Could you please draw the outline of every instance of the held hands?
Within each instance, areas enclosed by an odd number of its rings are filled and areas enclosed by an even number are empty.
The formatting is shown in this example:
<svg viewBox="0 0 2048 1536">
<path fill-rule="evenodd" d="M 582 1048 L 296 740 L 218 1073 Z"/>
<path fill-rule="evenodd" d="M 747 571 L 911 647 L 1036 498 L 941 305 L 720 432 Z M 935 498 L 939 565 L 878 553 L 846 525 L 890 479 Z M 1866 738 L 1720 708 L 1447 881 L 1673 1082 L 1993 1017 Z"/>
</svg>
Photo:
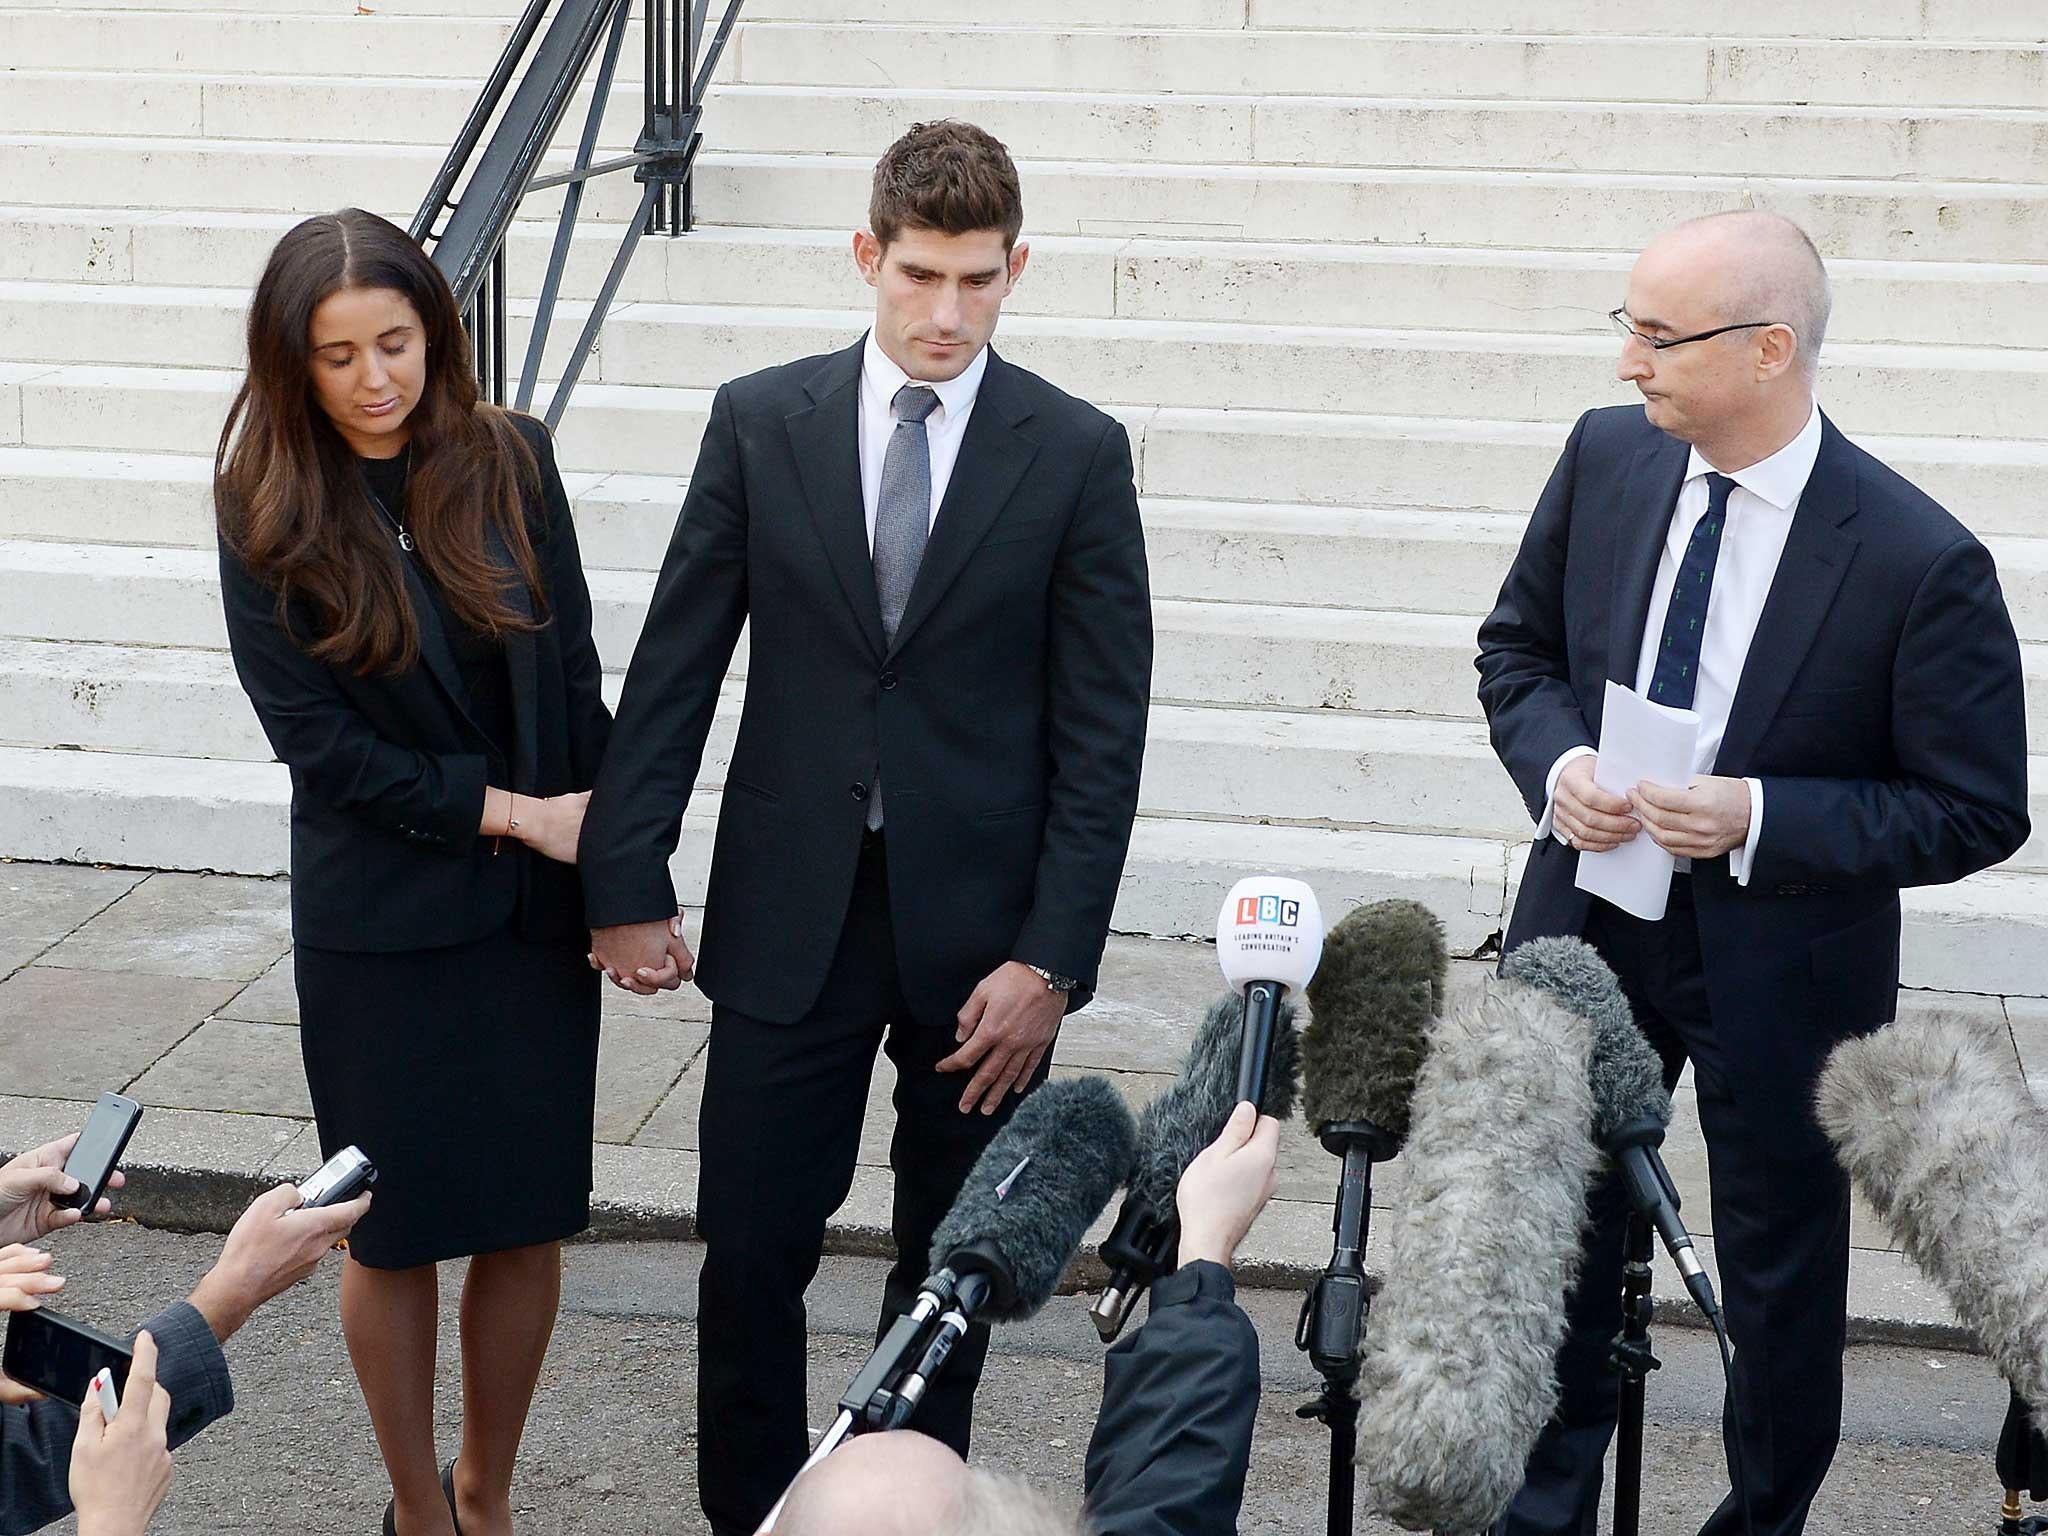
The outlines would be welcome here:
<svg viewBox="0 0 2048 1536">
<path fill-rule="evenodd" d="M 131 1365 L 115 1421 L 107 1424 L 95 1393 L 86 1392 L 70 1462 L 69 1488 L 77 1515 L 78 1536 L 140 1536 L 170 1488 L 174 1470 L 166 1439 L 171 1396 L 156 1380 L 158 1352 L 152 1336 L 145 1330 L 136 1336 Z"/>
<path fill-rule="evenodd" d="M 55 1294 L 65 1283 L 63 1276 L 52 1273 L 53 1256 L 45 1251 L 16 1244 L 0 1249 L 0 1312 L 10 1313 L 32 1311 L 39 1308 L 43 1297 Z M 41 1395 L 0 1374 L 0 1405 L 19 1405 L 39 1400 Z"/>
<path fill-rule="evenodd" d="M 1022 962 L 1008 961 L 978 984 L 958 1015 L 957 1039 L 962 1047 L 936 1064 L 939 1072 L 961 1072 L 976 1068 L 958 1106 L 963 1114 L 972 1113 L 978 1102 L 982 1114 L 993 1114 L 1009 1091 L 1022 1092 L 1052 1044 L 1065 1010 L 1067 994 L 1050 990 L 1043 979 Z"/>
<path fill-rule="evenodd" d="M 63 1173 L 63 1166 L 79 1136 L 74 1133 L 21 1154 L 0 1167 L 0 1244 L 29 1242 L 85 1219 L 87 1212 L 55 1205 L 51 1196 L 74 1194 L 79 1181 Z M 125 1177 L 118 1169 L 110 1177 L 107 1188 L 114 1190 L 124 1187 Z M 103 1196 L 91 1214 L 106 1215 L 111 1208 L 111 1202 Z"/>
<path fill-rule="evenodd" d="M 1644 782 L 1629 794 L 1629 803 L 1642 826 L 1659 846 L 1672 854 L 1697 860 L 1716 857 L 1745 844 L 1750 829 L 1752 810 L 1749 786 L 1743 779 L 1719 776 L 1696 776 L 1684 790 Z"/>
<path fill-rule="evenodd" d="M 1190 1163 L 1178 1183 L 1176 1198 L 1181 1227 L 1177 1264 L 1181 1267 L 1205 1259 L 1231 1268 L 1237 1248 L 1276 1189 L 1279 1121 L 1258 1115 L 1252 1103 L 1240 1102 L 1219 1136 Z"/>
<path fill-rule="evenodd" d="M 618 988 L 646 997 L 663 990 L 674 991 L 694 976 L 694 957 L 684 938 L 684 919 L 679 911 L 673 918 L 591 929 L 591 951 L 587 958 L 592 968 L 602 971 Z"/>
<path fill-rule="evenodd" d="M 285 1183 L 258 1197 L 234 1224 L 218 1260 L 191 1295 L 190 1304 L 201 1313 L 220 1342 L 226 1342 L 258 1307 L 305 1278 L 368 1210 L 373 1196 L 367 1192 L 337 1206 L 300 1210 L 297 1187 Z"/>
</svg>

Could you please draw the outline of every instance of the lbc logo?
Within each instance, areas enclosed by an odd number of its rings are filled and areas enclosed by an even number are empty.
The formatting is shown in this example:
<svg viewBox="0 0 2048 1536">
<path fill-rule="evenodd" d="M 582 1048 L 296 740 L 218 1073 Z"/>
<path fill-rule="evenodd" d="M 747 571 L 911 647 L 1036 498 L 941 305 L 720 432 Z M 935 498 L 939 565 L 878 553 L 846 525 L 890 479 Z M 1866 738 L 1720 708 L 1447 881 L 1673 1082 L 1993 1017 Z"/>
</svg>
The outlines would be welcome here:
<svg viewBox="0 0 2048 1536">
<path fill-rule="evenodd" d="M 1298 925 L 1300 906 L 1298 900 L 1271 895 L 1254 897 L 1248 896 L 1239 898 L 1236 907 L 1236 926 L 1272 925 L 1293 927 Z"/>
</svg>

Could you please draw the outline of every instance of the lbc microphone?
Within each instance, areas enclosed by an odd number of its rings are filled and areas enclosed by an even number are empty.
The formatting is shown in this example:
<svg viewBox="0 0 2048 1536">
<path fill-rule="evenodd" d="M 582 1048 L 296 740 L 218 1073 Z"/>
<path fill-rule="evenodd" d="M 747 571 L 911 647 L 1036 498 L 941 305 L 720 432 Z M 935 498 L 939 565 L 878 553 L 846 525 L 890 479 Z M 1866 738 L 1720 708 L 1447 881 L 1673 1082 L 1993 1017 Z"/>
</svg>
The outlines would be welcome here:
<svg viewBox="0 0 2048 1536">
<path fill-rule="evenodd" d="M 1103 1078 L 1049 1081 L 1027 1096 L 971 1169 L 955 1202 L 934 1233 L 930 1251 L 943 1260 L 923 1285 L 911 1311 L 897 1318 L 839 1402 L 840 1414 L 803 1465 L 807 1471 L 858 1429 L 899 1429 L 910 1419 L 930 1382 L 973 1320 L 1005 1321 L 1028 1317 L 1046 1303 L 1096 1215 L 1101 1213 L 1130 1168 L 1136 1141 L 1136 1125 L 1120 1094 Z M 770 1531 L 783 1505 L 780 1500 L 759 1529 Z"/>
<path fill-rule="evenodd" d="M 1405 1156 L 1409 1177 L 1403 1203 L 1390 1223 L 1383 1285 L 1364 1359 L 1357 1461 L 1367 1469 L 1371 1505 L 1409 1530 L 1482 1531 L 1501 1514 L 1522 1482 L 1527 1456 L 1557 1403 L 1555 1356 L 1565 1331 L 1564 1296 L 1579 1264 L 1587 1185 L 1599 1158 L 1590 1138 L 1589 1024 L 1533 987 L 1502 980 L 1438 1022 L 1413 1095 Z"/>
<path fill-rule="evenodd" d="M 1679 1195 L 1659 1152 L 1672 1111 L 1659 1057 L 1639 1028 L 1616 976 L 1596 950 L 1577 937 L 1542 937 L 1510 951 L 1501 964 L 1502 975 L 1538 988 L 1590 1023 L 1593 1035 L 1590 1081 L 1594 1104 L 1593 1138 L 1618 1169 L 1634 1210 L 1653 1225 L 1703 1316 L 1718 1325 L 1720 1312 L 1713 1288 L 1679 1215 Z"/>
<path fill-rule="evenodd" d="M 2030 1097 L 2007 1039 L 1988 1037 L 1964 1020 L 1937 1017 L 1897 1023 L 1836 1045 L 1817 1083 L 1816 1114 L 1847 1172 L 1919 1268 L 1938 1285 L 2017 1393 L 2034 1407 L 2036 1426 L 2048 1428 L 2048 1245 L 2048 1117 Z"/>
<path fill-rule="evenodd" d="M 1128 1170 L 1128 1190 L 1116 1222 L 1098 1252 L 1110 1271 L 1110 1281 L 1089 1313 L 1105 1343 L 1116 1339 L 1138 1298 L 1154 1279 L 1174 1267 L 1178 1238 L 1176 1186 L 1190 1162 L 1219 1135 L 1238 1102 L 1238 1084 L 1248 1036 L 1245 998 L 1227 994 L 1208 1006 L 1177 1079 L 1150 1102 L 1139 1117 L 1136 1149 Z M 1299 1067 L 1294 1004 L 1282 1001 L 1275 1016 L 1270 1045 L 1261 1053 L 1271 1062 L 1258 1108 L 1261 1114 L 1284 1119 L 1293 1113 Z"/>
<path fill-rule="evenodd" d="M 1442 1010 L 1448 960 L 1442 925 L 1430 911 L 1414 901 L 1388 900 L 1355 909 L 1329 930 L 1319 969 L 1306 988 L 1312 1018 L 1301 1039 L 1304 1116 L 1326 1150 L 1343 1159 L 1334 1221 L 1335 1245 L 1330 1263 L 1310 1294 L 1299 1341 L 1326 1379 L 1355 1380 L 1367 1300 L 1363 1255 L 1371 1196 L 1371 1164 L 1396 1156 L 1410 1129 L 1410 1102 L 1419 1069 L 1428 1052 L 1431 1025 Z"/>
<path fill-rule="evenodd" d="M 1227 982 L 1244 997 L 1246 1018 L 1242 1053 L 1235 1101 L 1263 1104 L 1280 1006 L 1290 992 L 1300 992 L 1314 976 L 1323 946 L 1323 924 L 1314 892 L 1302 881 L 1278 876 L 1255 876 L 1238 881 L 1219 910 L 1216 933 L 1219 962 Z"/>
</svg>

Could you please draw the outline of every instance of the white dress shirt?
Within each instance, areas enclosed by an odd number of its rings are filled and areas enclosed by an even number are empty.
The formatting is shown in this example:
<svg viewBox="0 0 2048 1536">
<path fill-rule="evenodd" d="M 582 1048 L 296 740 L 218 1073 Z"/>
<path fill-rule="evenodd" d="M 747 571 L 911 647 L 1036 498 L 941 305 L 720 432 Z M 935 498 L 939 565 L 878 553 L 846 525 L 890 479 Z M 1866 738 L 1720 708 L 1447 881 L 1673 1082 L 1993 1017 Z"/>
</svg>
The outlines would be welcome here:
<svg viewBox="0 0 2048 1536">
<path fill-rule="evenodd" d="M 897 391 L 911 379 L 879 346 L 870 330 L 864 344 L 859 401 L 859 454 L 867 536 L 872 554 L 885 455 L 896 421 L 893 402 Z M 934 521 L 950 479 L 987 365 L 988 349 L 985 344 L 962 373 L 950 381 L 929 383 L 940 403 L 924 421 L 930 459 L 931 517 Z"/>
<path fill-rule="evenodd" d="M 1734 482 L 1713 575 L 1693 708 L 1702 719 L 1693 768 L 1696 774 L 1710 773 L 1719 752 L 1754 633 L 1773 582 L 1795 514 L 1819 453 L 1822 419 L 1816 403 L 1800 433 L 1775 454 L 1737 471 L 1718 471 L 1694 448 L 1661 550 L 1634 676 L 1635 691 L 1646 696 L 1657 660 L 1668 605 L 1685 550 L 1708 505 L 1707 474 L 1721 472 Z M 1730 871 L 1740 884 L 1747 885 L 1764 817 L 1763 788 L 1759 779 L 1749 777 L 1750 823 L 1745 844 L 1729 851 Z M 1595 754 L 1593 748 L 1580 746 L 1563 753 L 1548 772 L 1546 805 L 1536 834 L 1564 837 L 1552 827 L 1555 791 L 1564 767 L 1576 757 Z M 1690 870 L 1690 861 L 1680 858 L 1679 869 Z"/>
</svg>

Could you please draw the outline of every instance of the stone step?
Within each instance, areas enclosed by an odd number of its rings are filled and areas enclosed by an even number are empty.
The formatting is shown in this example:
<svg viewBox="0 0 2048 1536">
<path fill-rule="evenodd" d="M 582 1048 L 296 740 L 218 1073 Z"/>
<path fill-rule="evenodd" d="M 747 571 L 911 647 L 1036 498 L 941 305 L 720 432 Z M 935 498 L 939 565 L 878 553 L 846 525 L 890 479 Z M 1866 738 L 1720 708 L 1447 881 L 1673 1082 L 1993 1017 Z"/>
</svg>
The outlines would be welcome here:
<svg viewBox="0 0 2048 1536">
<path fill-rule="evenodd" d="M 1032 235 L 1028 275 L 1005 303 L 1005 313 L 1086 317 L 1613 335 L 1604 316 L 1622 296 L 1631 255 L 1624 253 L 1242 242 Z M 9 276 L 25 281 L 252 288 L 272 247 L 300 215 L 194 211 L 130 214 L 115 209 L 0 207 L 0 247 L 9 250 Z M 2048 347 L 2048 265 L 1859 261 L 1830 260 L 1835 302 L 1829 333 L 1834 342 L 1923 342 Z M 704 226 L 681 238 L 642 241 L 619 292 L 619 302 L 753 305 L 767 292 L 818 306 L 859 309 L 873 301 L 850 258 L 846 231 Z M 572 299 L 593 299 L 615 253 L 619 229 L 596 225 L 579 231 L 566 272 L 564 294 Z M 534 295 L 552 247 L 553 229 L 522 222 L 512 233 L 508 265 L 516 298 Z"/>
<path fill-rule="evenodd" d="M 0 747 L 0 847 L 21 858 L 254 874 L 285 873 L 289 779 L 279 765 L 109 753 Z M 1143 815 L 1136 826 L 1113 921 L 1115 931 L 1166 936 L 1213 934 L 1216 910 L 1232 884 L 1247 874 L 1270 870 L 1305 877 L 1332 911 L 1392 896 L 1422 901 L 1443 919 L 1452 948 L 1470 954 L 1500 929 L 1508 850 L 1503 842 L 1436 835 L 1249 825 Z M 696 795 L 672 869 L 684 903 L 701 904 L 719 796 Z"/>
<path fill-rule="evenodd" d="M 1417 331 L 1014 316 L 1000 331 L 1004 354 L 1074 393 L 1105 404 L 1196 407 L 1230 399 L 1254 381 L 1262 407 L 1310 411 L 1334 399 L 1363 406 L 1396 399 L 1413 415 L 1556 421 L 1590 405 L 1634 402 L 1636 390 L 1614 379 L 1615 338 L 1518 333 Z M 13 361 L 234 368 L 244 356 L 245 301 L 239 290 L 0 282 L 0 335 Z M 1908 430 L 2018 439 L 2048 436 L 2048 350 L 1844 344 L 1828 352 L 1824 397 L 1847 430 L 1884 433 Z M 583 377 L 591 383 L 702 389 L 787 359 L 837 350 L 858 339 L 871 322 L 870 312 L 637 303 L 613 307 Z M 566 303 L 558 313 L 543 371 L 557 374 L 588 307 Z M 512 354 L 523 357 L 530 306 L 514 304 Z"/>
<path fill-rule="evenodd" d="M 1355 170 L 1267 165 L 1179 166 L 1025 160 L 1019 165 L 1032 230 L 1055 234 L 1268 238 L 1278 230 L 1304 241 L 1346 241 L 1369 229 L 1381 242 L 1519 249 L 1546 247 L 1634 251 L 1651 232 L 1689 216 L 1745 205 L 1767 206 L 1799 220 L 1829 257 L 2032 262 L 2048 247 L 2048 187 L 2019 183 L 1943 183 L 1543 172 Z M 0 184 L 11 204 L 316 212 L 351 203 L 408 218 L 445 152 L 431 147 L 0 134 Z M 699 214 L 711 224 L 851 229 L 863 218 L 873 166 L 865 156 L 706 154 L 698 161 Z M 613 175 L 592 183 L 585 215 L 598 222 L 624 221 L 636 205 L 633 183 Z M 529 218 L 551 218 L 560 198 L 548 192 L 527 200 Z"/>
<path fill-rule="evenodd" d="M 1481 613 L 1489 607 L 1522 532 L 1521 515 L 1394 508 L 1334 509 L 1150 499 L 1143 501 L 1152 588 L 1157 596 L 1266 603 Z M 201 456 L 0 448 L 0 537 L 66 543 L 212 548 L 211 462 Z M 688 482 L 667 477 L 569 472 L 563 478 L 576 515 L 584 562 L 593 569 L 657 570 Z M 117 521 L 107 515 L 110 502 L 121 507 Z"/>
<path fill-rule="evenodd" d="M 1528 817 L 1481 724 L 1336 713 L 1158 704 L 1151 713 L 1140 802 L 1147 814 L 1265 823 L 1481 837 L 1512 841 L 1528 836 Z M 261 763 L 273 756 L 224 651 L 31 640 L 0 640 L 0 744 Z M 703 789 L 719 789 L 727 773 L 745 680 L 729 679 L 714 718 L 698 782 Z M 2048 756 L 2030 759 L 2032 839 L 2006 866 L 2009 870 L 2048 872 Z M 616 705 L 622 673 L 606 673 L 606 700 Z"/>
<path fill-rule="evenodd" d="M 1152 498 L 1340 507 L 1437 508 L 1458 512 L 1526 512 L 1548 476 L 1569 429 L 1565 424 L 1246 410 L 1117 408 L 1138 454 L 1138 489 Z M 0 363 L 0 444 L 137 453 L 212 454 L 238 376 L 224 371 Z M 1862 446 L 1940 500 L 1982 536 L 2048 536 L 2037 487 L 2048 466 L 2048 445 L 2032 442 L 1871 435 Z M 557 443 L 564 469 L 675 477 L 689 472 L 712 396 L 707 392 L 585 384 L 575 395 Z"/>
<path fill-rule="evenodd" d="M 911 123 L 942 117 L 967 118 L 1039 159 L 1775 175 L 1794 164 L 1804 176 L 2020 182 L 2048 180 L 2048 117 L 2039 111 L 1621 103 L 1477 101 L 1423 98 L 1295 97 L 963 89 L 927 90 L 731 84 L 716 90 L 707 106 L 708 144 L 725 151 L 804 154 L 824 145 L 844 154 L 875 156 Z M 163 134 L 227 140 L 288 140 L 314 122 L 331 141 L 444 146 L 454 138 L 477 96 L 474 80 L 392 78 L 266 78 L 188 73 L 17 70 L 0 108 L 0 133 L 90 132 L 142 110 Z M 600 148 L 629 149 L 641 127 L 643 104 L 639 86 L 621 84 L 608 104 Z M 572 109 L 579 127 L 590 96 L 586 90 Z"/>
<path fill-rule="evenodd" d="M 1539 36 L 1557 34 L 1688 36 L 1702 31 L 1702 13 L 1682 7 L 1644 6 L 1634 0 L 1378 0 L 1364 15 L 1355 0 L 1144 0 L 1143 5 L 1105 6 L 1101 0 L 1035 0 L 1029 15 L 1035 25 L 1089 28 L 1114 27 L 1123 15 L 1152 31 L 1172 27 L 1441 32 Z M 2048 24 L 2031 0 L 1870 0 L 1854 13 L 1856 35 L 1871 39 L 2048 41 Z M 746 21 L 879 22 L 967 26 L 989 23 L 987 0 L 746 0 Z M 1788 7 L 1779 0 L 1724 0 L 1713 12 L 1714 32 L 1735 38 L 1828 37 L 1842 30 L 1842 17 L 1823 8 Z M 92 10 L 241 11 L 314 17 L 352 17 L 364 10 L 359 0 L 92 0 Z M 512 0 L 379 0 L 374 13 L 387 17 L 506 17 L 517 8 Z M 78 9 L 81 0 L 10 0 L 12 9 Z"/>
<path fill-rule="evenodd" d="M 1473 615 L 1155 599 L 1154 695 L 1161 700 L 1285 710 L 1322 710 L 1478 720 Z M 219 606 L 216 558 L 207 550 L 0 541 L 0 635 L 29 640 L 220 649 L 227 643 Z M 653 579 L 647 572 L 589 571 L 594 638 L 607 667 L 623 669 L 639 636 Z M 2032 641 L 2021 646 L 2027 671 L 2031 750 L 2048 753 L 2048 645 Z M 745 673 L 746 642 L 743 637 L 734 670 Z"/>
<path fill-rule="evenodd" d="M 1209 934 L 1222 897 L 1236 879 L 1253 872 L 1290 873 L 1310 881 L 1327 912 L 1397 895 L 1421 901 L 1442 918 L 1453 953 L 1470 954 L 1499 933 L 1527 846 L 1470 838 L 1202 821 L 1140 815 L 1113 920 L 1115 931 L 1164 936 Z M 257 874 L 286 871 L 288 779 L 277 765 L 104 753 L 0 747 L 0 846 L 19 858 Z M 2044 988 L 2037 955 L 2048 936 L 2048 878 L 1994 870 L 1958 884 L 1907 893 L 1903 978 L 1906 986 L 2036 996 Z M 701 902 L 718 797 L 697 795 L 673 867 L 684 902 Z"/>
<path fill-rule="evenodd" d="M 1178 92 L 1398 96 L 1640 101 L 1650 80 L 1668 100 L 2033 108 L 2042 104 L 2048 47 L 2011 41 L 1771 40 L 1716 36 L 1528 36 L 1379 31 L 1111 26 L 1087 28 L 1041 22 L 989 27 L 934 24 L 920 16 L 904 21 L 748 22 L 720 65 L 725 77 L 750 83 L 949 88 L 986 75 L 997 57 L 1005 84 L 1015 89 L 1130 91 L 1170 79 Z M 484 77 L 509 35 L 512 17 L 263 14 L 7 6 L 0 9 L 0 55 L 19 68 L 145 70 L 188 59 L 214 73 Z M 642 53 L 637 16 L 622 54 L 621 75 L 636 80 Z"/>
</svg>

